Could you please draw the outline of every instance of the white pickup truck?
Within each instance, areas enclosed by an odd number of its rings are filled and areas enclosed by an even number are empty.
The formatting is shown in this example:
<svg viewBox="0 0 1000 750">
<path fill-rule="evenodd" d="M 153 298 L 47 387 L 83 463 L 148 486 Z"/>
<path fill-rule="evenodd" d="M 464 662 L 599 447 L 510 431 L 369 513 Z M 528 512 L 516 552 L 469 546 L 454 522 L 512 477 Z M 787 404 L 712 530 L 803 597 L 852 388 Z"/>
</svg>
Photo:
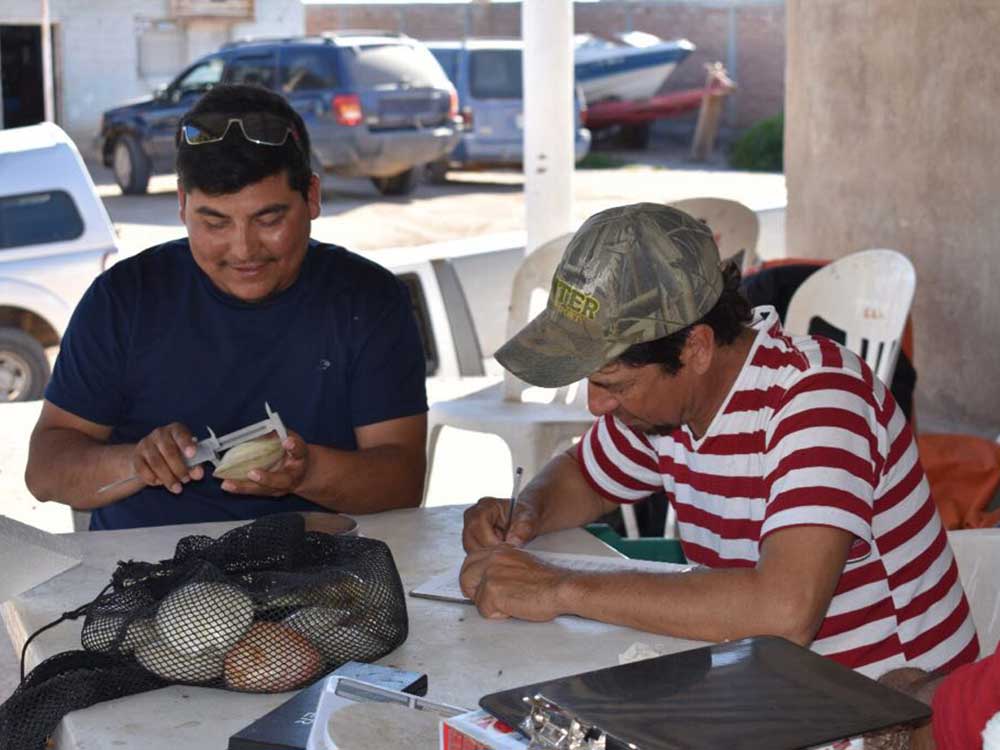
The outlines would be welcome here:
<svg viewBox="0 0 1000 750">
<path fill-rule="evenodd" d="M 0 131 L 0 403 L 40 399 L 51 372 L 46 348 L 58 346 L 75 306 L 95 276 L 100 273 L 116 250 L 113 226 L 75 145 L 59 127 L 49 122 L 37 125 Z"/>
<path fill-rule="evenodd" d="M 408 288 L 425 349 L 429 395 L 434 398 L 435 392 L 460 379 L 499 374 L 491 355 L 505 340 L 508 308 L 514 274 L 524 256 L 525 237 L 523 231 L 416 246 L 384 249 L 361 253 L 392 271 Z"/>
</svg>

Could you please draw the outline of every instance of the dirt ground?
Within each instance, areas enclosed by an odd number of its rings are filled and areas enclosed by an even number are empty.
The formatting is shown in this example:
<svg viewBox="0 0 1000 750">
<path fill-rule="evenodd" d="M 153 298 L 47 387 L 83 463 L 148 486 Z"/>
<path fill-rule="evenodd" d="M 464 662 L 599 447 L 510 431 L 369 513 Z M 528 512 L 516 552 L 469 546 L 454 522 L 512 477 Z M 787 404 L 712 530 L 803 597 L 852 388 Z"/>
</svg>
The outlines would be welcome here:
<svg viewBox="0 0 1000 750">
<path fill-rule="evenodd" d="M 328 178 L 324 181 L 322 216 L 313 223 L 313 237 L 357 250 L 408 246 L 524 229 L 523 175 L 513 171 L 451 172 L 445 185 L 422 184 L 408 197 L 381 197 L 368 180 Z M 640 201 L 666 202 L 686 197 L 713 196 L 738 199 L 756 210 L 785 204 L 784 175 L 728 172 L 720 153 L 707 163 L 691 163 L 686 156 L 687 147 L 682 141 L 662 140 L 644 152 L 596 151 L 598 163 L 623 165 L 615 168 L 578 169 L 574 176 L 573 219 L 578 223 L 605 207 Z M 177 212 L 174 175 L 153 177 L 148 196 L 122 196 L 108 169 L 89 161 L 93 178 L 119 233 L 119 243 L 127 255 L 184 233 Z"/>
</svg>

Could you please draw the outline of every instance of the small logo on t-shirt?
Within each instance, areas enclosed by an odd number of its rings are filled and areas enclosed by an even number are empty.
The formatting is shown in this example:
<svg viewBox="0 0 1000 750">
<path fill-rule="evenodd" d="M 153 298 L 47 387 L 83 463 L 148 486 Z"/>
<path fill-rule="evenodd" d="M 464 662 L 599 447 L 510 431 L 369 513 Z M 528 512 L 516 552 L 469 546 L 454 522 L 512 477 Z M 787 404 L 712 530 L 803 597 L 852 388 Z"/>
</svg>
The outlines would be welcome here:
<svg viewBox="0 0 1000 750">
<path fill-rule="evenodd" d="M 318 370 L 323 371 L 328 370 L 331 366 L 331 362 L 326 359 L 320 359 L 318 366 Z"/>
</svg>

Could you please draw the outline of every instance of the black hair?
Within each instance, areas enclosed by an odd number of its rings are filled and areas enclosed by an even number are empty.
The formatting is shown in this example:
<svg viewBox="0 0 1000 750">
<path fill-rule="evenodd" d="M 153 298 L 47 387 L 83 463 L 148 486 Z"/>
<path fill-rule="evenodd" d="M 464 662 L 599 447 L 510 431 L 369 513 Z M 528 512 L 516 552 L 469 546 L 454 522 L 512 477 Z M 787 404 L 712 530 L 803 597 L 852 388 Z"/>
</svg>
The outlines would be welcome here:
<svg viewBox="0 0 1000 750">
<path fill-rule="evenodd" d="M 728 263 L 723 269 L 723 290 L 717 302 L 701 319 L 665 337 L 633 345 L 616 359 L 629 367 L 638 367 L 657 363 L 666 374 L 674 375 L 683 367 L 680 356 L 694 326 L 707 324 L 713 331 L 716 341 L 722 345 L 731 345 L 752 318 L 751 306 L 740 289 L 741 273 L 736 263 Z"/>
<path fill-rule="evenodd" d="M 303 120 L 281 95 L 259 86 L 223 84 L 215 86 L 199 99 L 181 120 L 175 135 L 177 149 L 176 170 L 181 187 L 188 193 L 195 189 L 210 195 L 231 194 L 270 176 L 286 171 L 290 188 L 300 192 L 307 201 L 312 171 L 310 161 L 310 140 Z M 188 116 L 211 113 L 226 114 L 234 117 L 253 112 L 265 112 L 287 119 L 298 136 L 298 142 L 290 135 L 281 147 L 250 143 L 234 123 L 222 141 L 192 146 L 183 139 L 181 128 Z"/>
</svg>

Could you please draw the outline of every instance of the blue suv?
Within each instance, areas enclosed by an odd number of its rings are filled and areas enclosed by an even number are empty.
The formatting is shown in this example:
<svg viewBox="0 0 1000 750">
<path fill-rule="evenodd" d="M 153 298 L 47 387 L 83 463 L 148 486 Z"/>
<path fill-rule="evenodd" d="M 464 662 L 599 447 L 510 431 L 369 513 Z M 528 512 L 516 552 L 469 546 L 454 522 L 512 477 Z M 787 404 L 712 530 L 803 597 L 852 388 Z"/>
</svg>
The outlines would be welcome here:
<svg viewBox="0 0 1000 750">
<path fill-rule="evenodd" d="M 283 94 L 304 119 L 310 133 L 315 171 L 349 177 L 370 177 L 381 194 L 408 194 L 416 185 L 422 166 L 449 153 L 460 139 L 456 90 L 427 48 L 409 37 L 381 34 L 340 32 L 317 37 L 233 42 L 195 62 L 152 98 L 104 112 L 100 138 L 103 164 L 111 168 L 123 193 L 144 194 L 151 174 L 173 172 L 175 154 L 174 132 L 180 119 L 202 93 L 218 83 L 259 84 Z"/>
<path fill-rule="evenodd" d="M 458 91 L 460 113 L 465 124 L 461 139 L 450 155 L 428 165 L 429 177 L 440 180 L 449 166 L 472 167 L 521 164 L 523 160 L 523 106 L 522 73 L 523 43 L 519 40 L 484 40 L 453 42 L 425 42 Z M 582 126 L 582 99 L 575 93 L 574 100 L 576 114 L 573 132 L 566 134 L 574 138 L 576 162 L 582 160 L 590 150 L 591 132 Z"/>
</svg>

